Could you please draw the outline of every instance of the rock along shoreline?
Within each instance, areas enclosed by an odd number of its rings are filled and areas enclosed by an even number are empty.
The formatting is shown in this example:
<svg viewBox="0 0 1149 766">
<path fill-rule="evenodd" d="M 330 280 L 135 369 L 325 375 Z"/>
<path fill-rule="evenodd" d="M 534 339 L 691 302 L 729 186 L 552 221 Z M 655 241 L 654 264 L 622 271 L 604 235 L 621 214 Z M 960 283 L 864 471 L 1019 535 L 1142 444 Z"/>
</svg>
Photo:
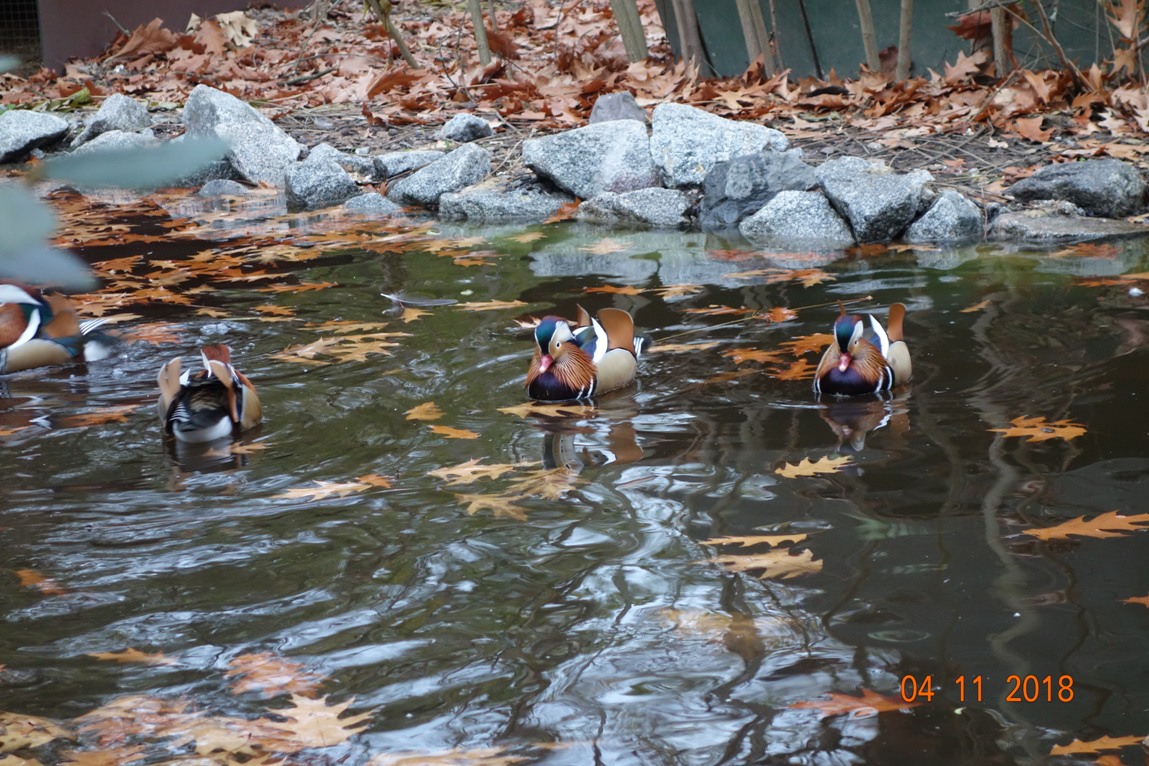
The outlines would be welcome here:
<svg viewBox="0 0 1149 766">
<path fill-rule="evenodd" d="M 445 219 L 484 223 L 540 223 L 579 201 L 575 219 L 615 227 L 738 232 L 752 245 L 766 249 L 838 249 L 858 244 L 894 243 L 962 245 L 986 241 L 1058 246 L 1073 242 L 1149 234 L 1149 226 L 1124 219 L 1147 211 L 1147 184 L 1138 168 L 1115 158 L 1047 165 L 1005 190 L 1010 203 L 981 204 L 952 189 L 936 189 L 934 176 L 924 169 L 898 174 L 880 161 L 842 155 L 812 167 L 779 129 L 727 119 L 690 106 L 668 102 L 655 106 L 649 117 L 629 93 L 606 94 L 597 100 L 587 126 L 521 141 L 519 160 L 530 172 L 514 179 L 492 175 L 492 152 L 475 142 L 494 133 L 488 121 L 471 114 L 456 114 L 433 137 L 450 150 L 415 149 L 375 155 L 343 152 L 323 143 L 307 148 L 255 108 L 226 93 L 200 84 L 190 93 L 181 116 L 185 136 L 222 138 L 231 146 L 226 158 L 184 179 L 178 185 L 198 187 L 200 195 L 242 195 L 254 184 L 284 189 L 289 210 L 312 210 L 340 205 L 367 216 L 408 215 L 412 208 Z M 21 162 L 33 154 L 62 151 L 85 153 L 157 146 L 152 117 L 143 104 L 118 93 L 107 98 L 96 113 L 74 123 L 53 114 L 12 109 L 0 115 L 0 164 Z M 363 187 L 386 183 L 386 196 Z"/>
</svg>

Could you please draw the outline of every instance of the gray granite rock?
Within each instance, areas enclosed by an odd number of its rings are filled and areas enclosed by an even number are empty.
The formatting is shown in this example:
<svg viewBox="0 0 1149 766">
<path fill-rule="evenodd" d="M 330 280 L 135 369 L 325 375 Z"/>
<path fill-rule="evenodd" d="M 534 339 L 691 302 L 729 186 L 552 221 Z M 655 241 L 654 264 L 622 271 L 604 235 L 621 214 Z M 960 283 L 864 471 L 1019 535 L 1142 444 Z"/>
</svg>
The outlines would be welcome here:
<svg viewBox="0 0 1149 766">
<path fill-rule="evenodd" d="M 954 190 L 944 190 L 934 201 L 927 211 L 909 226 L 902 238 L 908 243 L 954 243 L 979 241 L 983 239 L 985 232 L 985 219 L 980 208 L 976 204 Z"/>
<path fill-rule="evenodd" d="M 706 176 L 703 186 L 703 194 L 700 208 L 700 225 L 704 231 L 719 230 L 736 227 L 743 219 L 760 209 L 779 192 L 785 190 L 807 191 L 818 185 L 814 168 L 803 161 L 801 150 L 794 149 L 781 152 L 770 150 L 717 163 Z"/>
<path fill-rule="evenodd" d="M 313 210 L 340 204 L 359 193 L 358 186 L 338 163 L 330 159 L 320 159 L 299 163 L 287 171 L 285 185 L 288 210 Z"/>
<path fill-rule="evenodd" d="M 196 193 L 197 196 L 202 197 L 241 196 L 247 196 L 250 190 L 249 187 L 232 180 L 220 179 L 207 181 Z"/>
<path fill-rule="evenodd" d="M 155 137 L 152 131 L 149 129 L 142 132 L 127 132 L 120 130 L 110 130 L 99 134 L 72 151 L 73 155 L 82 155 L 110 151 L 123 150 L 158 145 L 159 141 Z"/>
<path fill-rule="evenodd" d="M 467 220 L 476 222 L 493 223 L 512 221 L 525 222 L 540 222 L 552 216 L 563 206 L 574 202 L 574 198 L 566 193 L 546 190 L 535 184 L 515 187 L 499 182 L 487 181 L 460 191 L 443 194 L 439 201 L 439 212 L 441 217 L 447 220 Z"/>
<path fill-rule="evenodd" d="M 848 224 L 837 212 L 821 192 L 786 190 L 778 193 L 760 210 L 742 221 L 738 229 L 751 242 L 760 245 L 773 245 L 797 242 L 825 247 L 846 247 L 854 244 L 855 240 Z"/>
<path fill-rule="evenodd" d="M 592 124 L 620 120 L 635 120 L 645 125 L 649 120 L 645 111 L 637 102 L 633 94 L 627 91 L 603 94 L 596 99 L 591 111 L 588 122 Z"/>
<path fill-rule="evenodd" d="M 766 149 L 782 151 L 788 148 L 788 140 L 780 131 L 753 123 L 725 119 L 691 106 L 679 104 L 665 103 L 656 107 L 653 113 L 650 149 L 653 160 L 660 170 L 664 184 L 670 188 L 702 184 L 707 174 L 716 164 L 741 156 L 758 153 Z"/>
<path fill-rule="evenodd" d="M 308 162 L 327 160 L 333 161 L 340 165 L 344 170 L 368 183 L 374 183 L 384 179 L 378 174 L 374 161 L 371 157 L 360 156 L 341 151 L 324 142 L 308 150 L 307 155 L 303 161 Z"/>
<path fill-rule="evenodd" d="M 388 196 L 399 204 L 436 205 L 443 194 L 459 190 L 483 180 L 490 171 L 490 152 L 475 144 L 464 144 L 440 159 L 418 170 L 411 175 L 400 180 L 391 186 Z"/>
<path fill-rule="evenodd" d="M 0 164 L 21 161 L 34 149 L 48 147 L 62 139 L 67 133 L 70 127 L 68 121 L 52 114 L 21 109 L 11 109 L 0 114 Z"/>
<path fill-rule="evenodd" d="M 1089 217 L 1084 215 L 1084 211 L 1071 203 L 1062 201 L 1027 210 L 1003 212 L 991 224 L 988 238 L 993 241 L 1009 241 L 1051 245 L 1110 238 L 1120 238 L 1149 235 L 1149 226 L 1108 218 Z"/>
<path fill-rule="evenodd" d="M 143 131 L 151 127 L 152 120 L 145 105 L 129 97 L 116 93 L 107 97 L 96 112 L 85 121 L 84 129 L 70 143 L 74 149 L 103 133 L 114 130 L 129 132 Z"/>
<path fill-rule="evenodd" d="M 345 202 L 343 207 L 351 211 L 378 216 L 392 216 L 402 213 L 403 208 L 399 205 L 376 192 L 371 192 L 352 197 Z"/>
<path fill-rule="evenodd" d="M 525 140 L 522 155 L 524 164 L 540 176 L 582 199 L 588 199 L 605 192 L 622 192 L 659 185 L 659 175 L 650 155 L 650 142 L 645 126 L 633 120 L 622 120 L 595 124 L 548 136 Z"/>
<path fill-rule="evenodd" d="M 386 153 L 375 157 L 373 159 L 377 174 L 383 179 L 389 178 L 399 174 L 424 167 L 444 157 L 446 153 L 441 151 L 433 150 L 411 150 Z"/>
<path fill-rule="evenodd" d="M 461 143 L 465 143 L 493 135 L 493 129 L 487 121 L 472 114 L 466 113 L 458 113 L 446 122 L 435 134 L 436 139 L 453 141 Z"/>
<path fill-rule="evenodd" d="M 578 220 L 632 227 L 655 228 L 681 228 L 688 224 L 687 215 L 691 204 L 686 194 L 678 190 L 659 188 L 648 188 L 622 193 L 606 192 L 584 202 L 580 205 L 576 216 Z"/>
<path fill-rule="evenodd" d="M 284 185 L 287 171 L 302 153 L 303 147 L 267 118 L 249 105 L 231 95 L 204 85 L 197 85 L 188 97 L 183 113 L 186 135 L 192 138 L 203 137 L 218 137 L 228 142 L 230 147 L 227 158 L 238 176 L 243 180 L 255 184 L 262 182 L 280 187 Z"/>
<path fill-rule="evenodd" d="M 816 175 L 826 196 L 834 207 L 849 222 L 858 243 L 889 242 L 899 238 L 921 210 L 926 183 L 934 179 L 928 171 L 917 170 L 907 174 L 895 174 L 882 162 L 872 162 L 856 157 L 845 157 L 828 161 L 817 168 Z"/>
<path fill-rule="evenodd" d="M 1054 199 L 1069 201 L 1083 209 L 1089 215 L 1113 218 L 1129 216 L 1141 210 L 1145 206 L 1146 185 L 1141 173 L 1133 166 L 1116 159 L 1097 159 L 1070 163 L 1049 165 L 1011 186 L 1008 191 L 1015 199 L 1026 201 Z"/>
</svg>

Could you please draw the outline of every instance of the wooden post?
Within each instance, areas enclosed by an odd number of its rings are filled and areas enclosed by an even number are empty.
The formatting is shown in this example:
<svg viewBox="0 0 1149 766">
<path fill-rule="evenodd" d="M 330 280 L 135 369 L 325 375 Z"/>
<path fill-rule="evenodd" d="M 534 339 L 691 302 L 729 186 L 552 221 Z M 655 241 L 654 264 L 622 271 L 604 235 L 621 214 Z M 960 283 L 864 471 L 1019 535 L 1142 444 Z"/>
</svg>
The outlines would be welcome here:
<svg viewBox="0 0 1149 766">
<path fill-rule="evenodd" d="M 899 27 L 899 35 L 898 50 L 895 76 L 898 81 L 904 81 L 909 78 L 910 69 L 912 61 L 911 50 L 912 28 L 913 0 L 901 0 Z"/>
<path fill-rule="evenodd" d="M 869 0 L 856 0 L 867 66 L 872 72 L 878 72 L 881 68 L 876 39 L 876 34 Z"/>
<path fill-rule="evenodd" d="M 620 31 L 624 46 L 629 60 L 633 62 L 645 59 L 648 54 L 644 30 L 635 0 L 611 0 L 612 11 Z"/>
</svg>

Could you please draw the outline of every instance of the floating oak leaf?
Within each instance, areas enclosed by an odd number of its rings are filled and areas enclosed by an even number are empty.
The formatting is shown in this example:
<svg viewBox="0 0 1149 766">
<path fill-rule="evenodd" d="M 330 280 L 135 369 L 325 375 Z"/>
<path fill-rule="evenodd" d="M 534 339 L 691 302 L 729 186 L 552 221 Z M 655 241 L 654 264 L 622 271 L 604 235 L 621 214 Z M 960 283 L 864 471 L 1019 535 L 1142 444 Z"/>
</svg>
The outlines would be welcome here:
<svg viewBox="0 0 1149 766">
<path fill-rule="evenodd" d="M 1054 745 L 1050 752 L 1051 756 L 1078 754 L 1093 754 L 1108 750 L 1115 750 L 1141 744 L 1146 737 L 1135 735 L 1115 737 L 1103 736 L 1094 740 L 1084 741 L 1075 739 L 1068 745 Z"/>
<path fill-rule="evenodd" d="M 788 579 L 802 575 L 822 571 L 823 562 L 815 559 L 812 551 L 804 550 L 793 553 L 791 548 L 779 548 L 758 554 L 727 555 L 714 557 L 711 561 L 720 565 L 729 571 L 740 572 L 763 570 L 758 576 L 762 579 L 771 578 Z"/>
<path fill-rule="evenodd" d="M 1030 417 L 1021 416 L 1011 420 L 1011 428 L 993 428 L 989 431 L 1002 433 L 1007 437 L 1026 437 L 1029 442 L 1039 442 L 1051 439 L 1071 440 L 1086 433 L 1086 429 L 1080 424 L 1065 419 L 1053 422 L 1046 422 L 1044 417 Z"/>
<path fill-rule="evenodd" d="M 786 368 L 778 372 L 772 373 L 772 377 L 784 381 L 809 379 L 813 377 L 816 369 L 815 365 L 811 364 L 807 359 L 800 359 Z"/>
<path fill-rule="evenodd" d="M 860 697 L 832 692 L 827 700 L 806 700 L 793 703 L 788 707 L 792 709 L 816 709 L 822 718 L 849 713 L 852 718 L 868 717 L 879 713 L 906 709 L 915 706 L 919 702 L 906 702 L 899 696 L 885 696 L 864 688 Z"/>
<path fill-rule="evenodd" d="M 1149 595 L 1144 596 L 1127 598 L 1122 600 L 1123 603 L 1140 604 L 1144 606 L 1149 607 Z"/>
<path fill-rule="evenodd" d="M 1022 532 L 1043 540 L 1067 539 L 1071 536 L 1102 538 L 1123 537 L 1129 532 L 1147 529 L 1145 525 L 1149 524 L 1149 514 L 1118 515 L 1117 511 L 1112 511 L 1087 520 L 1083 515 L 1052 527 L 1027 529 Z"/>
<path fill-rule="evenodd" d="M 517 300 L 510 301 L 492 300 L 491 301 L 462 303 L 456 304 L 456 308 L 472 311 L 488 311 L 493 310 L 516 309 L 529 305 L 525 302 Z"/>
<path fill-rule="evenodd" d="M 45 596 L 65 595 L 69 592 L 56 581 L 47 577 L 35 570 L 26 568 L 14 571 L 21 586 L 35 589 Z"/>
<path fill-rule="evenodd" d="M 832 334 L 828 333 L 815 333 L 810 335 L 804 336 L 779 344 L 781 348 L 788 350 L 793 356 L 801 356 L 807 353 L 814 352 L 822 353 L 825 349 L 833 340 Z"/>
<path fill-rule="evenodd" d="M 984 309 L 993 304 L 990 299 L 985 299 L 960 310 L 962 311 L 959 313 L 975 313 Z"/>
<path fill-rule="evenodd" d="M 641 288 L 633 286 L 603 285 L 599 286 L 584 288 L 584 293 L 600 293 L 624 295 L 632 296 L 641 294 L 646 291 Z"/>
<path fill-rule="evenodd" d="M 745 362 L 772 363 L 779 361 L 780 352 L 762 349 L 742 348 L 737 348 L 722 352 L 722 355 L 731 358 L 735 364 L 741 364 Z"/>
<path fill-rule="evenodd" d="M 476 748 L 478 749 L 425 752 L 403 752 L 381 753 L 371 758 L 364 766 L 514 766 L 528 761 L 526 757 L 508 754 L 507 750 L 499 748 Z"/>
<path fill-rule="evenodd" d="M 454 466 L 445 467 L 428 472 L 429 476 L 443 480 L 449 485 L 470 483 L 480 479 L 493 479 L 511 471 L 515 470 L 516 466 L 509 464 L 493 464 L 485 465 L 481 463 L 481 459 L 476 458 Z"/>
<path fill-rule="evenodd" d="M 720 345 L 719 341 L 707 341 L 708 342 L 673 344 L 675 343 L 654 343 L 647 352 L 644 349 L 644 353 L 674 353 L 697 352 L 712 349 Z"/>
<path fill-rule="evenodd" d="M 322 675 L 308 669 L 301 663 L 292 661 L 268 652 L 242 654 L 232 659 L 225 677 L 235 679 L 231 684 L 234 693 L 241 694 L 254 691 L 266 698 L 288 693 L 308 697 L 313 697 L 324 679 Z"/>
<path fill-rule="evenodd" d="M 423 316 L 430 314 L 431 312 L 409 306 L 404 308 L 400 318 L 405 323 L 409 323 L 417 320 Z"/>
<path fill-rule="evenodd" d="M 775 470 L 775 473 L 787 478 L 793 478 L 805 476 L 813 476 L 835 472 L 842 466 L 851 462 L 851 458 L 847 456 L 839 456 L 837 457 L 824 457 L 812 462 L 807 458 L 803 458 L 798 464 L 792 465 L 788 463 Z"/>
<path fill-rule="evenodd" d="M 82 428 L 116 422 L 128 422 L 128 414 L 139 408 L 142 405 L 119 405 L 105 407 L 93 412 L 67 416 L 60 419 L 60 425 L 64 427 L 73 427 Z"/>
<path fill-rule="evenodd" d="M 725 536 L 706 539 L 702 543 L 708 545 L 736 545 L 742 547 L 750 547 L 763 544 L 771 546 L 776 546 L 786 542 L 795 543 L 803 541 L 809 536 L 805 533 L 797 533 L 793 534 L 763 535 L 737 536 Z"/>
<path fill-rule="evenodd" d="M 102 660 L 130 664 L 134 663 L 158 666 L 180 664 L 162 653 L 146 653 L 130 647 L 116 652 L 105 652 L 89 653 L 89 656 Z"/>
<path fill-rule="evenodd" d="M 469 430 L 456 428 L 443 425 L 433 425 L 428 427 L 432 432 L 445 438 L 462 439 L 475 439 L 479 438 L 479 434 Z"/>
<path fill-rule="evenodd" d="M 465 509 L 469 516 L 479 512 L 488 510 L 493 512 L 495 517 L 505 517 L 520 521 L 526 521 L 527 517 L 525 509 L 515 503 L 516 498 L 500 494 L 481 494 L 457 493 L 455 496 Z"/>
<path fill-rule="evenodd" d="M 291 697 L 292 708 L 277 709 L 272 712 L 289 719 L 285 722 L 266 722 L 270 728 L 281 730 L 286 737 L 301 745 L 302 749 L 328 747 L 347 741 L 365 726 L 372 713 L 366 713 L 345 717 L 340 717 L 353 702 L 353 698 L 342 704 L 327 704 L 326 697 L 314 699 L 293 693 Z"/>
<path fill-rule="evenodd" d="M 373 474 L 368 474 L 350 482 L 340 482 L 315 480 L 315 486 L 292 488 L 274 496 L 273 499 L 309 499 L 317 500 L 332 497 L 341 497 L 366 491 L 371 488 L 387 488 L 391 486 L 389 479 Z"/>
<path fill-rule="evenodd" d="M 593 405 L 581 404 L 576 402 L 552 403 L 532 401 L 517 405 L 498 408 L 499 412 L 515 415 L 523 418 L 537 416 L 552 418 L 565 418 L 586 416 L 592 414 L 595 409 Z"/>
<path fill-rule="evenodd" d="M 58 739 L 75 739 L 74 734 L 68 729 L 50 719 L 10 712 L 0 712 L 0 753 L 9 753 L 31 748 L 36 748 Z M 16 760 L 17 765 L 23 761 Z"/>
<path fill-rule="evenodd" d="M 433 400 L 419 405 L 405 412 L 405 416 L 407 420 L 437 420 L 443 417 L 444 413 Z"/>
</svg>

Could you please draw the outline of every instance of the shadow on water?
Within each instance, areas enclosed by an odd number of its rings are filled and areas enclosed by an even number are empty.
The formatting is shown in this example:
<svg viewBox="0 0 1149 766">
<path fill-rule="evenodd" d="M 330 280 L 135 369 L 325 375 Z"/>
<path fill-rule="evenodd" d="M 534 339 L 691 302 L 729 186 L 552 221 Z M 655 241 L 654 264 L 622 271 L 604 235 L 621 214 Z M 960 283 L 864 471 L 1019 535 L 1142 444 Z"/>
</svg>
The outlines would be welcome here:
<svg viewBox="0 0 1149 766">
<path fill-rule="evenodd" d="M 446 752 L 466 763 L 1026 763 L 1073 739 L 1149 734 L 1149 657 L 1143 650 L 1146 592 L 1145 533 L 1132 530 L 1044 539 L 1027 533 L 1081 517 L 1144 513 L 1149 440 L 1142 412 L 1149 331 L 1145 299 L 1129 291 L 1149 262 L 1140 243 L 1052 255 L 968 250 L 825 258 L 803 253 L 759 253 L 701 234 L 600 232 L 571 225 L 486 229 L 416 224 L 231 222 L 179 207 L 198 223 L 196 237 L 149 243 L 129 275 L 177 271 L 210 247 L 231 277 L 189 271 L 190 305 L 153 300 L 116 325 L 128 339 L 117 357 L 81 367 L 7 376 L 0 401 L 0 527 L 9 575 L 1 579 L 0 681 L 5 710 L 69 722 L 122 699 L 184 700 L 202 716 L 251 721 L 289 709 L 289 692 L 344 701 L 368 717 L 334 747 L 311 750 L 308 763 L 422 763 Z M 554 312 L 573 316 L 576 305 L 625 307 L 655 339 L 636 386 L 590 404 L 526 409 L 522 387 L 531 341 L 513 319 Z M 190 450 L 163 442 L 154 412 L 155 371 L 170 358 L 222 340 L 260 389 L 267 420 L 239 441 Z M 838 300 L 870 295 L 859 313 L 905 302 L 916 381 L 890 398 L 816 402 L 808 374 L 824 340 L 804 350 L 793 342 L 830 329 Z M 296 685 L 236 687 L 237 665 L 255 653 L 292 665 Z M 1082 424 L 1083 436 L 1032 440 L 999 432 L 1021 417 Z M 190 741 L 149 730 L 140 712 L 118 741 L 178 753 Z M 132 649 L 164 658 L 164 663 L 116 662 L 92 655 Z M 144 250 L 120 245 L 85 252 L 95 265 Z M 791 477 L 785 467 L 826 457 L 835 467 Z M 38 749 L 49 763 L 73 744 Z M 420 296 L 399 304 L 379 294 Z M 777 306 L 797 313 L 771 322 Z"/>
</svg>

